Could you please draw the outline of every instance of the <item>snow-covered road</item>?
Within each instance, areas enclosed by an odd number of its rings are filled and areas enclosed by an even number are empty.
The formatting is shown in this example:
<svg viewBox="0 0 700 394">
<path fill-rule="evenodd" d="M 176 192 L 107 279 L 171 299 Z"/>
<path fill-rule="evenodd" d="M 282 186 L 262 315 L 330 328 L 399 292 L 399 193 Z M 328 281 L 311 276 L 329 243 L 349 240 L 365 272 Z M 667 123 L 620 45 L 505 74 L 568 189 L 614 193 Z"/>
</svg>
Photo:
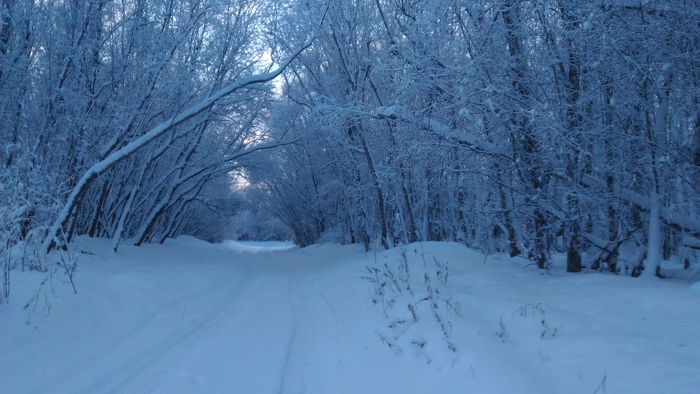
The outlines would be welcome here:
<svg viewBox="0 0 700 394">
<path fill-rule="evenodd" d="M 165 247 L 124 248 L 119 255 L 111 254 L 99 241 L 85 240 L 78 247 L 81 266 L 76 279 L 79 296 L 69 294 L 62 275 L 54 276 L 31 305 L 28 313 L 17 308 L 4 311 L 11 331 L 4 331 L 0 345 L 4 355 L 0 358 L 0 392 L 73 393 L 249 393 L 354 392 L 365 385 L 355 371 L 344 369 L 354 363 L 368 369 L 357 354 L 372 348 L 389 361 L 390 354 L 382 348 L 370 325 L 342 339 L 343 334 L 374 318 L 379 325 L 379 318 L 366 297 L 366 284 L 350 269 L 338 269 L 338 263 L 348 264 L 341 254 L 329 258 L 327 252 L 292 249 L 283 245 L 259 245 L 228 243 L 214 246 L 186 237 Z M 32 280 L 40 274 L 18 276 L 17 299 L 30 299 L 35 291 Z M 358 248 L 349 247 L 344 253 L 357 256 Z M 358 334 L 368 342 L 366 347 L 357 343 Z M 356 268 L 362 269 L 361 261 L 355 261 Z M 340 383 L 344 377 L 351 385 Z M 353 321 L 344 321 L 350 313 Z"/>
<path fill-rule="evenodd" d="M 656 392 L 665 387 L 679 394 L 700 383 L 694 371 L 700 359 L 700 342 L 694 333 L 700 313 L 687 311 L 700 304 L 700 292 L 685 285 L 640 281 L 597 275 L 548 278 L 514 263 L 484 263 L 484 256 L 454 244 L 427 244 L 375 255 L 363 253 L 359 247 L 328 245 L 300 249 L 282 245 L 209 244 L 190 238 L 181 238 L 164 246 L 124 247 L 117 256 L 101 241 L 82 239 L 78 244 L 80 267 L 76 280 L 78 295 L 73 295 L 62 274 L 55 274 L 37 293 L 36 284 L 45 274 L 17 273 L 12 303 L 0 308 L 0 393 L 492 393 L 625 392 Z M 418 324 L 393 332 L 386 324 L 406 310 L 399 305 L 384 316 L 379 306 L 371 304 L 371 286 L 361 278 L 367 265 L 395 262 L 402 253 L 413 254 L 417 260 L 451 261 L 451 284 L 441 290 L 455 293 L 462 313 L 448 316 L 458 353 L 449 352 L 431 316 L 420 311 Z M 566 307 L 571 301 L 591 292 L 600 300 L 615 293 L 623 308 L 579 303 L 578 310 Z M 675 310 L 668 301 L 648 306 L 657 291 L 659 300 L 674 299 Z M 420 284 L 422 263 L 411 266 Z M 391 350 L 381 338 L 388 337 L 398 347 Z M 25 300 L 33 300 L 24 311 Z"/>
</svg>

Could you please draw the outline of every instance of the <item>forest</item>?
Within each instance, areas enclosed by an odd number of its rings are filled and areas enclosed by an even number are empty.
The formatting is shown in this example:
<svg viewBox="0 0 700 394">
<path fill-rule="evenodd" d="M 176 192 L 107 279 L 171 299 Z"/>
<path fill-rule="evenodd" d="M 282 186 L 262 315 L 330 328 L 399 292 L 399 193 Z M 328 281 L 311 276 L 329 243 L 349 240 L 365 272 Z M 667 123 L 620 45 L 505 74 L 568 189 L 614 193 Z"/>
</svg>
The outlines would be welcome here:
<svg viewBox="0 0 700 394">
<path fill-rule="evenodd" d="M 700 245 L 700 7 L 693 1 L 602 0 L 587 2 L 563 0 L 510 1 L 330 0 L 261 1 L 253 0 L 82 0 L 48 1 L 3 0 L 0 12 L 0 248 L 6 279 L 12 269 L 42 269 L 43 255 L 57 246 L 65 248 L 76 236 L 108 238 L 116 251 L 120 243 L 158 243 L 183 233 L 214 241 L 235 234 L 252 239 L 292 239 L 300 246 L 321 242 L 359 243 L 369 250 L 419 241 L 455 241 L 483 251 L 521 255 L 547 270 L 553 254 L 565 254 L 569 273 L 589 269 L 635 276 L 645 273 L 664 277 L 660 262 L 674 258 L 689 269 L 697 264 Z"/>
<path fill-rule="evenodd" d="M 698 393 L 700 374 L 700 1 L 689 0 L 0 0 L 0 393 L 416 393 L 567 393 Z"/>
</svg>

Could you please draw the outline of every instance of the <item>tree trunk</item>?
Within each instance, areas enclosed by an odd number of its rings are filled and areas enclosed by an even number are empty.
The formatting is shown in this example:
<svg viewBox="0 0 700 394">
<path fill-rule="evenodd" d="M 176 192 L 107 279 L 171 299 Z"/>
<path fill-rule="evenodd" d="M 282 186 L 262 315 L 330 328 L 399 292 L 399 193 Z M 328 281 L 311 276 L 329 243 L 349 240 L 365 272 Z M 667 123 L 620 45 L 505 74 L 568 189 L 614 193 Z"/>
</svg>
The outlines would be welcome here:
<svg viewBox="0 0 700 394">
<path fill-rule="evenodd" d="M 661 256 L 661 231 L 660 208 L 660 200 L 657 194 L 652 196 L 651 209 L 649 213 L 649 224 L 648 228 L 646 262 L 644 266 L 644 276 L 658 276 L 660 268 Z"/>
</svg>

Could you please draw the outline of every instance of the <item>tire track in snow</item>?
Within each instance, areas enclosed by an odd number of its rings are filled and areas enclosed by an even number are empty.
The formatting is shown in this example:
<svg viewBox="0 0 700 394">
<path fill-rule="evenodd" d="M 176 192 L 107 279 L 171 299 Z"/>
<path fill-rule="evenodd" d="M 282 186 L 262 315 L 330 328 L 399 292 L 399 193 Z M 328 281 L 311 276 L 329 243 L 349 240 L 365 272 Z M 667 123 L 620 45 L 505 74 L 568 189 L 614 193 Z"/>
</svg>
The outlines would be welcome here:
<svg viewBox="0 0 700 394">
<path fill-rule="evenodd" d="M 206 328 L 214 325 L 226 316 L 224 312 L 229 310 L 236 304 L 244 290 L 250 286 L 249 278 L 251 274 L 246 270 L 239 286 L 228 293 L 222 302 L 210 312 L 190 324 L 171 333 L 164 339 L 158 341 L 147 348 L 131 355 L 127 359 L 108 369 L 110 373 L 106 376 L 102 376 L 80 390 L 82 392 L 124 392 L 125 388 L 137 381 L 143 376 L 158 366 L 157 361 L 190 346 L 197 341 L 194 334 L 202 334 Z M 147 391 L 144 386 L 139 391 Z M 260 291 L 260 287 L 254 291 Z M 123 345 L 128 346 L 128 342 Z"/>
<path fill-rule="evenodd" d="M 292 284 L 289 288 L 289 298 L 295 321 L 293 334 L 290 340 L 280 386 L 278 393 L 324 393 L 328 392 L 345 393 L 345 388 L 337 385 L 339 374 L 344 368 L 338 330 L 338 321 L 337 316 L 328 299 L 325 295 L 317 286 L 321 278 L 303 273 L 306 282 L 303 286 Z M 307 281 L 313 277 L 312 283 Z"/>
<path fill-rule="evenodd" d="M 319 295 L 324 302 L 326 307 L 330 313 L 333 319 L 333 329 L 331 330 L 333 334 L 335 351 L 336 362 L 341 369 L 345 369 L 345 364 L 342 357 L 342 353 L 340 345 L 339 334 L 339 330 L 340 326 L 338 318 L 336 313 L 332 305 L 324 293 L 320 293 Z"/>
<path fill-rule="evenodd" d="M 279 385 L 278 393 L 281 394 L 285 393 L 286 382 L 292 354 L 292 348 L 295 342 L 298 323 L 298 318 L 296 310 L 294 298 L 291 289 L 291 281 L 287 278 L 287 298 L 292 314 L 292 328 L 287 345 L 283 365 L 282 363 L 281 375 Z"/>
<path fill-rule="evenodd" d="M 295 359 L 293 346 L 296 341 L 297 319 L 289 272 L 280 266 L 281 260 L 264 260 L 247 256 L 240 264 L 246 267 L 243 278 L 235 288 L 223 297 L 216 296 L 216 288 L 210 300 L 225 299 L 204 316 L 142 350 L 135 352 L 123 352 L 129 357 L 117 363 L 108 361 L 97 366 L 100 371 L 112 371 L 109 375 L 103 373 L 78 390 L 63 390 L 67 392 L 120 392 L 139 393 L 210 392 L 211 387 L 226 388 L 227 392 L 246 392 L 264 393 L 285 392 L 286 374 L 290 361 Z M 152 326 L 147 333 L 141 332 L 140 338 L 152 339 L 159 322 L 157 314 L 151 321 Z M 138 349 L 139 340 L 127 340 L 123 342 L 124 349 Z"/>
</svg>

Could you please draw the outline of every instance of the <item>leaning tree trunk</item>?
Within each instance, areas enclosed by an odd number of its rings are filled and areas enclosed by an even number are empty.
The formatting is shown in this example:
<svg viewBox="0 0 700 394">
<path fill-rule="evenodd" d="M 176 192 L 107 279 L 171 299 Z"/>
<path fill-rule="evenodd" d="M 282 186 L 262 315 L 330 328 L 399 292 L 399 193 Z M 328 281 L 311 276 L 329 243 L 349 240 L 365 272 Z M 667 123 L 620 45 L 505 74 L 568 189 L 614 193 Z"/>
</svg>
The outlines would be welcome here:
<svg viewBox="0 0 700 394">
<path fill-rule="evenodd" d="M 66 202 L 51 226 L 44 241 L 44 249 L 47 253 L 55 247 L 61 233 L 71 214 L 96 178 L 158 137 L 215 105 L 221 99 L 245 87 L 267 82 L 275 78 L 304 50 L 310 46 L 310 41 L 296 51 L 277 68 L 269 72 L 237 79 L 214 93 L 153 128 L 141 136 L 91 166 L 76 183 L 68 197 Z"/>
</svg>

